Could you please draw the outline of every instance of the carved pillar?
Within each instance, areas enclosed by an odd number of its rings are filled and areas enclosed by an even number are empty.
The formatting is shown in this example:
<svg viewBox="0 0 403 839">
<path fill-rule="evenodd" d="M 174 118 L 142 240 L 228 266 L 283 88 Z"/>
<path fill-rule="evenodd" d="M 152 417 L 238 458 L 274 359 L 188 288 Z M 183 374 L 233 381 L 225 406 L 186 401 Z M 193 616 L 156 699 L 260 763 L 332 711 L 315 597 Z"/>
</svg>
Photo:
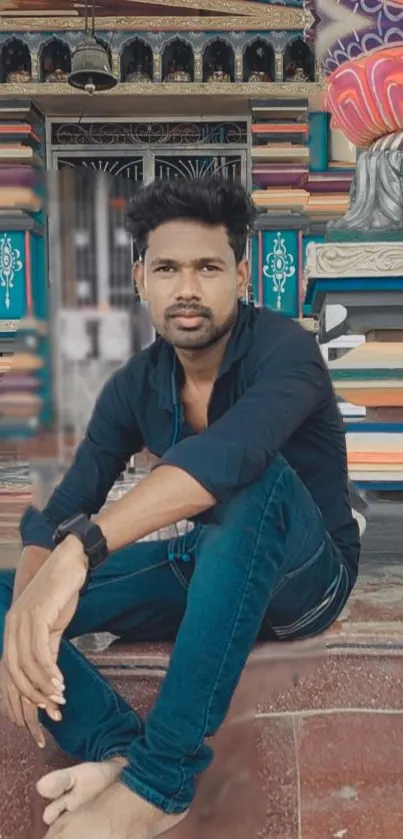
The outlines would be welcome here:
<svg viewBox="0 0 403 839">
<path fill-rule="evenodd" d="M 153 79 L 155 83 L 161 83 L 162 79 L 162 60 L 161 53 L 159 52 L 153 54 Z"/>
<path fill-rule="evenodd" d="M 120 56 L 118 53 L 113 53 L 112 56 L 112 71 L 114 76 L 121 81 L 122 81 L 121 77 L 121 73 Z"/>
<path fill-rule="evenodd" d="M 194 83 L 201 83 L 203 80 L 203 58 L 201 50 L 194 50 Z"/>
<path fill-rule="evenodd" d="M 244 70 L 243 53 L 237 50 L 235 57 L 235 82 L 240 83 L 244 82 Z"/>
<path fill-rule="evenodd" d="M 284 56 L 282 50 L 281 52 L 275 51 L 275 82 L 282 82 L 284 78 Z"/>
<path fill-rule="evenodd" d="M 40 64 L 38 52 L 36 50 L 31 52 L 32 82 L 40 82 Z"/>
</svg>

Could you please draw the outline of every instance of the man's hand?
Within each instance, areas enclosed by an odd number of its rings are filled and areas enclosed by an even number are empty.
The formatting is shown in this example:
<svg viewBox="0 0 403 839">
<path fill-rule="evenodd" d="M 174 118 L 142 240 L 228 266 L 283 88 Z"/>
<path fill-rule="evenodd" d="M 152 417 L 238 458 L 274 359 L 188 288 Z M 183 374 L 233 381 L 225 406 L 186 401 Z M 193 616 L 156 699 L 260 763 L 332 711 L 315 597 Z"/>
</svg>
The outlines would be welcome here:
<svg viewBox="0 0 403 839">
<path fill-rule="evenodd" d="M 43 732 L 38 720 L 38 711 L 36 706 L 21 697 L 10 678 L 2 662 L 0 662 L 0 692 L 3 708 L 6 715 L 11 722 L 19 727 L 28 729 L 36 743 L 40 748 L 44 748 L 45 744 L 45 740 Z"/>
<path fill-rule="evenodd" d="M 3 664 L 13 684 L 22 700 L 28 700 L 36 706 L 49 706 L 49 701 L 61 705 L 65 703 L 63 696 L 64 686 L 63 676 L 57 666 L 57 660 L 61 637 L 74 615 L 78 604 L 79 593 L 86 579 L 86 558 L 80 542 L 73 536 L 69 536 L 51 555 L 31 582 L 12 606 L 6 618 L 3 658 Z"/>
<path fill-rule="evenodd" d="M 38 719 L 38 708 L 28 700 L 21 697 L 10 677 L 2 661 L 0 661 L 0 704 L 5 714 L 11 723 L 21 728 L 26 728 L 30 733 L 37 745 L 41 748 L 45 748 L 45 739 L 42 728 Z M 41 706 L 51 719 L 57 722 L 61 721 L 61 714 L 57 704 L 48 699 L 46 703 Z"/>
</svg>

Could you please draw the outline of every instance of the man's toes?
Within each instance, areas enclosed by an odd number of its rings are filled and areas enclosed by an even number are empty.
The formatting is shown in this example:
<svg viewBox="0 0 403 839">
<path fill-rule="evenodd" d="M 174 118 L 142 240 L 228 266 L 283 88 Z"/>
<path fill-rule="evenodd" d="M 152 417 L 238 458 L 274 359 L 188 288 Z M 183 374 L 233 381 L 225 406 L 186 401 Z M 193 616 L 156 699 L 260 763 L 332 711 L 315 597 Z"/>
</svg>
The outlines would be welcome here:
<svg viewBox="0 0 403 839">
<path fill-rule="evenodd" d="M 41 778 L 37 784 L 37 791 L 43 798 L 51 800 L 56 799 L 62 796 L 72 788 L 74 784 L 74 780 L 69 769 L 57 770 L 48 774 Z"/>
<path fill-rule="evenodd" d="M 49 805 L 46 808 L 43 814 L 43 820 L 45 824 L 49 826 L 53 824 L 65 811 L 69 809 L 69 794 L 59 797 Z"/>
</svg>

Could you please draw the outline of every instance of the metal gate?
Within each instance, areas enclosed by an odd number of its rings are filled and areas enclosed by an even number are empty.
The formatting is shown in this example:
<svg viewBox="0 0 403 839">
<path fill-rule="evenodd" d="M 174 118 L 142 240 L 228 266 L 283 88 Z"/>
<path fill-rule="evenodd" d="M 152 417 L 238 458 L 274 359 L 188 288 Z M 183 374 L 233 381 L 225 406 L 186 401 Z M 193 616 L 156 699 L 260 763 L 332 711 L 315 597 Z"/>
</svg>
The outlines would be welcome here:
<svg viewBox="0 0 403 839">
<path fill-rule="evenodd" d="M 48 147 L 50 151 L 50 170 L 63 173 L 58 177 L 53 210 L 57 213 L 56 205 L 63 208 L 63 213 L 56 222 L 63 249 L 68 256 L 58 267 L 53 260 L 52 278 L 60 287 L 61 300 L 67 298 L 78 305 L 127 306 L 133 295 L 131 272 L 134 254 L 124 223 L 127 205 L 137 185 L 159 179 L 206 177 L 214 174 L 249 185 L 249 127 L 247 121 L 212 121 L 206 122 L 185 121 L 122 123 L 82 122 L 51 123 L 48 130 Z M 75 170 L 74 177 L 68 177 L 68 170 Z M 104 177 L 90 177 L 96 173 L 103 173 Z"/>
</svg>

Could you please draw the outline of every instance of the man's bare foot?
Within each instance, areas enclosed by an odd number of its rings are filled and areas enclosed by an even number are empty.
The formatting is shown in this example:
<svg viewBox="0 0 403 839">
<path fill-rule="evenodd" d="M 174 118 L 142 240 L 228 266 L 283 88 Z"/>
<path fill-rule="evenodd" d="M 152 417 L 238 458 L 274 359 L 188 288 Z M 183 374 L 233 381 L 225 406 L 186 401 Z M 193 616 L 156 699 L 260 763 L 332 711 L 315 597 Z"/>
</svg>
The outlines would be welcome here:
<svg viewBox="0 0 403 839">
<path fill-rule="evenodd" d="M 186 817 L 187 813 L 179 815 L 168 815 L 147 802 L 138 796 L 121 783 L 114 783 L 94 799 L 74 812 L 61 816 L 52 826 L 46 835 L 45 839 L 135 839 L 155 839 L 177 825 Z"/>
<path fill-rule="evenodd" d="M 65 812 L 71 812 L 86 804 L 115 782 L 123 767 L 127 764 L 127 760 L 123 758 L 112 758 L 112 759 L 97 763 L 89 762 L 61 770 L 54 771 L 41 778 L 37 785 L 37 791 L 43 798 L 53 801 L 46 808 L 43 815 L 43 820 L 46 825 L 50 825 Z"/>
</svg>

